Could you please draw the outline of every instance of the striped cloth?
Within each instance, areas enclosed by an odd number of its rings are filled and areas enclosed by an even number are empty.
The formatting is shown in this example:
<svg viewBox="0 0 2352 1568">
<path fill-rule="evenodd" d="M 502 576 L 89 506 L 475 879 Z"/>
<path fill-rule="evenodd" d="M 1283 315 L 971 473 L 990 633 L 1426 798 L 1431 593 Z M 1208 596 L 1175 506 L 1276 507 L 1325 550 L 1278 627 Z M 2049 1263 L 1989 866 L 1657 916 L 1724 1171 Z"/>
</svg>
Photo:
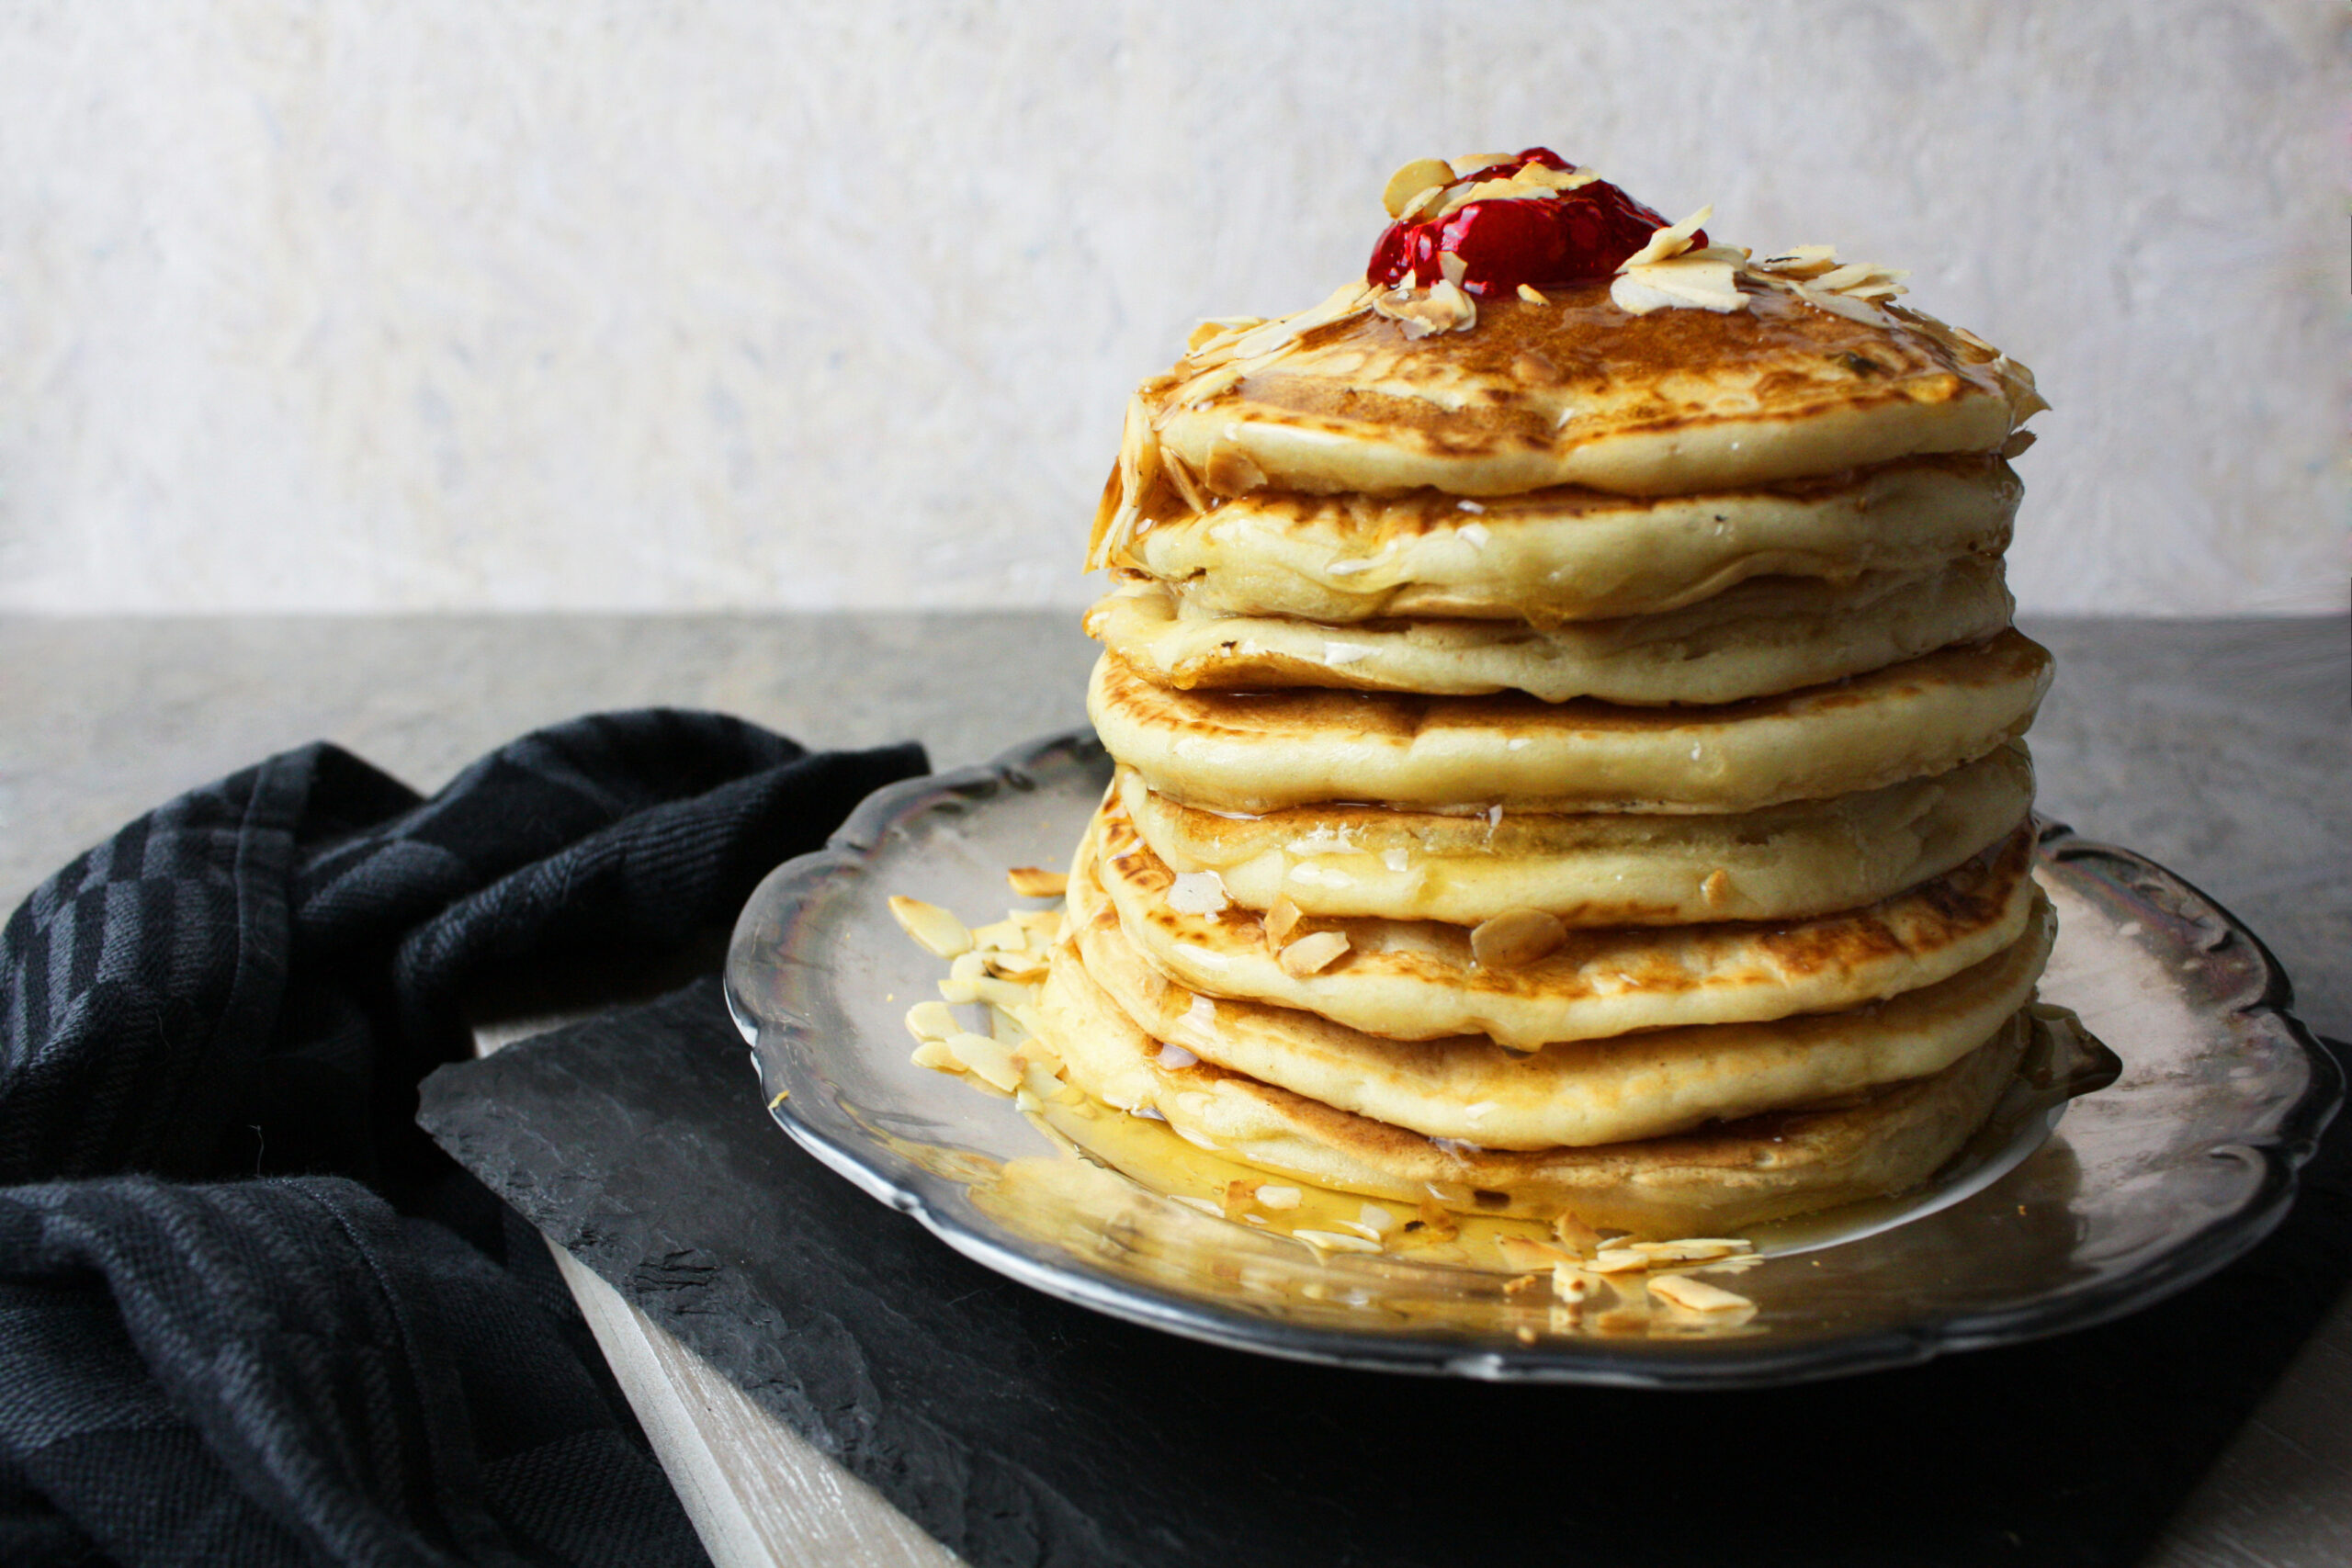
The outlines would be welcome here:
<svg viewBox="0 0 2352 1568">
<path fill-rule="evenodd" d="M 926 767 L 918 746 L 817 755 L 753 726 L 716 715 L 655 710 L 582 717 L 501 747 L 428 800 L 344 750 L 322 743 L 283 754 L 168 803 L 58 872 L 17 909 L 0 938 L 0 1562 L 669 1563 L 703 1558 L 537 1239 L 413 1126 L 416 1079 L 469 1050 L 458 1003 L 469 981 L 551 959 L 638 961 L 729 922 L 758 878 L 783 858 L 815 848 L 865 793 Z"/>
</svg>

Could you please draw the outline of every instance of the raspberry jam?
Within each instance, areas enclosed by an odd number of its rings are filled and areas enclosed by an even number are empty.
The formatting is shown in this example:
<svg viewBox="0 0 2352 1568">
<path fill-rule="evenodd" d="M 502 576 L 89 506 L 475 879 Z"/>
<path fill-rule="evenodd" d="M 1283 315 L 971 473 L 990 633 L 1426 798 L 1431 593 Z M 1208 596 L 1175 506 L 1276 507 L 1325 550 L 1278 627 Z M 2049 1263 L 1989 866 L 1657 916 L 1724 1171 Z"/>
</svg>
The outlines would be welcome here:
<svg viewBox="0 0 2352 1568">
<path fill-rule="evenodd" d="M 1460 286 L 1472 296 L 1508 294 L 1522 284 L 1542 288 L 1606 280 L 1668 220 L 1606 181 L 1598 181 L 1545 198 L 1469 202 L 1442 218 L 1393 223 L 1379 238 L 1365 275 L 1374 287 L 1392 288 L 1408 280 L 1418 287 L 1431 287 L 1442 279 L 1441 254 L 1458 255 L 1464 270 Z M 1568 173 L 1577 167 L 1540 146 L 1465 176 L 1468 183 L 1482 184 L 1505 179 L 1532 164 Z M 1692 237 L 1694 248 L 1708 243 L 1702 231 Z"/>
</svg>

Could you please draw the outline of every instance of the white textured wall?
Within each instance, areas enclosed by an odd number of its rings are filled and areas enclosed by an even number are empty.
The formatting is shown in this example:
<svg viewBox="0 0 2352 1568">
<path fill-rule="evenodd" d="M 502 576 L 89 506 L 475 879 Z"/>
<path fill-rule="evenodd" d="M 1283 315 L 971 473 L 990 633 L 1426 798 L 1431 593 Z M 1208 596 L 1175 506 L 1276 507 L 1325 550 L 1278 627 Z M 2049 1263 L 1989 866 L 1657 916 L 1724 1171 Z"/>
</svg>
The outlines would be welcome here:
<svg viewBox="0 0 2352 1568">
<path fill-rule="evenodd" d="M 1378 186 L 1407 157 L 1547 142 L 1674 216 L 1713 198 L 1721 238 L 1758 245 L 1822 241 L 1915 271 L 1915 302 L 1984 333 L 2037 367 L 2059 412 L 2042 418 L 2013 576 L 2029 606 L 2177 612 L 2340 607 L 2346 571 L 2343 22 L 2320 0 L 1655 0 L 1538 4 L 1185 4 L 504 0 L 107 0 L 0 8 L 0 607 L 69 610 L 1055 604 L 1084 596 L 1074 567 L 1129 382 L 1170 359 L 1194 316 L 1301 307 L 1359 266 L 1381 224 Z"/>
</svg>

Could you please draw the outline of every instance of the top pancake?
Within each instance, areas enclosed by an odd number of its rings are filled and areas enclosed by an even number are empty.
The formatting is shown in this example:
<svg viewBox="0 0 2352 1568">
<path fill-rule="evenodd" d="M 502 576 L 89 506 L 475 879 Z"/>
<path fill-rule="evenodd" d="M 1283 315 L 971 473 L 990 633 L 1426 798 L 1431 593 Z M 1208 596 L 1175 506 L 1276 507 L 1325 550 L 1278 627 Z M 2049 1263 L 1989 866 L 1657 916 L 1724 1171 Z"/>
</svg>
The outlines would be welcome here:
<svg viewBox="0 0 2352 1568">
<path fill-rule="evenodd" d="M 1566 484 L 1630 495 L 1672 494 L 1762 484 L 1929 453 L 1996 451 L 2039 402 L 2028 374 L 1996 353 L 1917 312 L 1884 307 L 1863 321 L 1831 313 L 1751 276 L 1740 279 L 1748 309 L 1728 312 L 1671 308 L 1635 317 L 1612 303 L 1606 284 L 1559 288 L 1541 306 L 1510 297 L 1480 299 L 1475 327 L 1411 339 L 1396 321 L 1347 305 L 1346 291 L 1305 316 L 1310 330 L 1247 359 L 1189 358 L 1143 389 L 1158 444 L 1215 493 L 1237 495 L 1265 485 L 1307 492 L 1396 491 L 1425 486 L 1459 495 L 1493 496 Z"/>
</svg>

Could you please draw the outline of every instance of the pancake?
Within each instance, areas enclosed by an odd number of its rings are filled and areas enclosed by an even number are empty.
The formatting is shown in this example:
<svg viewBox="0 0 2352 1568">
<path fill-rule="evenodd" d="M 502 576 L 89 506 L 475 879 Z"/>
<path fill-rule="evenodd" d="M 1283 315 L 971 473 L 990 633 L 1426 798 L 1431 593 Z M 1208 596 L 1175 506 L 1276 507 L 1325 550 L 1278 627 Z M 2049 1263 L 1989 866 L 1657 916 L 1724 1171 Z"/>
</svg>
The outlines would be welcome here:
<svg viewBox="0 0 2352 1568">
<path fill-rule="evenodd" d="M 1862 572 L 1923 572 L 2005 549 L 2022 488 L 2005 461 L 1974 453 L 1964 457 L 1917 459 L 1768 489 L 1658 498 L 1623 498 L 1589 491 L 1551 489 L 1470 502 L 1430 489 L 1389 496 L 1261 491 L 1195 513 L 1179 501 L 1145 514 L 1114 561 L 1182 588 L 1187 606 L 1202 613 L 1294 616 L 1336 623 L 1398 616 L 1506 619 L 1539 625 L 1659 613 L 1706 600 L 1751 577 L 1796 575 L 1845 583 Z"/>
<path fill-rule="evenodd" d="M 1681 310 L 1628 315 L 1600 284 L 1556 288 L 1541 306 L 1508 297 L 1479 301 L 1475 330 L 1413 338 L 1396 321 L 1371 311 L 1360 284 L 1302 316 L 1312 324 L 1284 343 L 1283 326 L 1203 349 L 1144 388 L 1144 408 L 1159 446 L 1215 494 L 1240 494 L 1261 486 L 1315 492 L 1392 492 L 1426 486 L 1458 495 L 1491 497 L 1564 484 L 1638 496 L 1742 488 L 1931 453 L 1996 451 L 2041 402 L 2021 367 L 1920 314 L 1893 307 L 1833 315 L 1769 280 L 1743 278 L 1747 309 L 1730 313 Z"/>
<path fill-rule="evenodd" d="M 1303 920 L 1283 942 L 1335 931 L 1346 936 L 1346 951 L 1322 969 L 1298 974 L 1279 959 L 1260 915 L 1232 905 L 1206 913 L 1203 902 L 1170 896 L 1175 875 L 1139 839 L 1116 801 L 1107 802 L 1080 846 L 1070 877 L 1069 917 L 1082 925 L 1108 900 L 1129 940 L 1154 967 L 1179 984 L 1217 996 L 1300 1009 L 1374 1035 L 1415 1041 L 1477 1032 L 1521 1051 L 1556 1041 L 1596 1039 L 1644 1029 L 1767 1020 L 1859 1006 L 1928 986 L 1983 961 L 2018 940 L 2034 911 L 2030 834 L 2024 830 L 1947 875 L 1868 907 L 1804 921 L 1596 929 L 1573 931 L 1555 951 L 1508 967 L 1476 961 L 1470 929 L 1439 922 L 1363 919 Z"/>
<path fill-rule="evenodd" d="M 1747 702 L 1691 709 L 1639 708 L 1578 700 L 1552 705 L 1521 694 L 1424 697 L 1302 689 L 1257 694 L 1174 692 L 1151 683 L 1113 652 L 1099 660 L 1089 693 L 1088 711 L 1106 748 L 1166 797 L 1216 809 L 1255 813 L 1323 801 L 1561 811 L 1736 812 L 1871 789 L 1949 770 L 1985 754 L 2025 731 L 2051 677 L 2047 651 L 2011 630 L 1987 643 L 1946 649 L 1841 682 Z"/>
<path fill-rule="evenodd" d="M 1729 816 L 1499 813 L 1490 818 L 1330 804 L 1238 818 L 1183 806 L 1154 795 L 1133 770 L 1119 771 L 1119 795 L 1137 830 L 1175 872 L 1216 871 L 1234 902 L 1261 911 L 1284 896 L 1307 915 L 1370 916 L 1473 925 L 1513 908 L 1543 909 L 1572 926 L 1797 919 L 1871 903 L 1951 869 L 2012 831 L 2029 812 L 2034 782 L 2024 744 L 2015 741 L 1959 770 L 1862 793 Z"/>
<path fill-rule="evenodd" d="M 1998 561 L 1971 558 L 1939 571 L 1918 575 L 1871 574 L 1846 584 L 1785 577 L 1751 580 L 1713 598 L 1665 614 L 1542 627 L 1504 620 L 1382 620 L 1334 626 L 1279 616 L 1220 616 L 1193 612 L 1190 592 L 1131 580 L 1090 610 L 1085 628 L 1148 680 L 1182 690 L 1312 687 L 1441 694 L 1480 694 L 1516 690 L 1552 703 L 1581 697 L 1637 705 L 1728 703 L 1843 679 L 1951 646 L 1989 638 L 2008 626 L 2012 606 Z"/>
<path fill-rule="evenodd" d="M 1674 1134 L 1702 1123 L 1830 1099 L 1939 1071 L 1980 1043 L 2030 998 L 2046 959 L 2055 922 L 2039 897 L 2018 940 L 1951 976 L 1880 1004 L 1756 1021 L 1689 1025 L 1515 1051 L 1473 1032 L 1419 1041 L 1397 1041 L 1294 1008 L 1211 995 L 1164 979 L 1114 917 L 1099 907 L 1072 928 L 1089 977 L 1137 1029 L 1216 1064 L 1334 1106 L 1419 1133 L 1505 1149 L 1596 1145 Z"/>
<path fill-rule="evenodd" d="M 1830 1109 L 1781 1111 L 1645 1141 L 1513 1151 L 1434 1139 L 1200 1060 L 1169 1055 L 1092 981 L 1070 943 L 1057 947 L 1041 1001 L 1045 1045 L 1060 1056 L 1068 1082 L 1099 1100 L 1121 1109 L 1159 1113 L 1184 1136 L 1259 1168 L 1323 1185 L 1414 1205 L 1430 1197 L 1446 1208 L 1548 1220 L 1567 1211 L 1589 1224 L 1660 1236 L 1714 1234 L 1914 1187 L 1945 1163 L 1986 1118 L 2015 1074 L 2030 1037 L 2029 1015 L 2015 1013 L 1985 1043 L 1932 1076 L 1907 1080 Z"/>
</svg>

